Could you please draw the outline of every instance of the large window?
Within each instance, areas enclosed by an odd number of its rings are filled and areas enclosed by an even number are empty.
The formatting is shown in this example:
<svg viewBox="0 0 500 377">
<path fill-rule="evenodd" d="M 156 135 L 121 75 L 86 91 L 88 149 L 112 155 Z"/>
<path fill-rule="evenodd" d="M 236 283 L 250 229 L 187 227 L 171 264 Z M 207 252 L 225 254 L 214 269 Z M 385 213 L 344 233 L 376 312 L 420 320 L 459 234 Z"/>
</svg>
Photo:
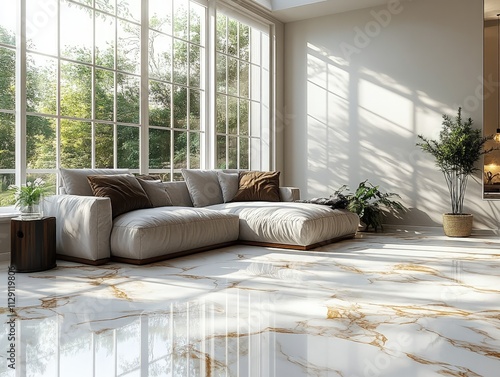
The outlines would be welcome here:
<svg viewBox="0 0 500 377">
<path fill-rule="evenodd" d="M 0 79 L 0 206 L 12 204 L 12 195 L 5 190 L 11 184 L 18 184 L 41 177 L 57 190 L 57 168 L 128 168 L 133 172 L 162 174 L 165 180 L 182 179 L 180 168 L 220 168 L 265 169 L 269 130 L 269 26 L 245 22 L 244 16 L 235 17 L 217 9 L 210 10 L 208 0 L 3 0 L 0 15 L 0 61 L 2 72 Z M 19 16 L 24 17 L 26 42 L 22 45 L 18 27 L 21 23 Z M 211 69 L 206 68 L 210 50 L 214 50 L 216 65 Z M 215 30 L 210 30 L 209 14 L 216 14 Z M 207 93 L 216 93 L 216 101 L 209 101 Z M 210 43 L 209 35 L 215 35 L 216 43 Z"/>
<path fill-rule="evenodd" d="M 262 137 L 263 129 L 269 128 L 268 105 L 269 97 L 269 34 L 263 26 L 252 27 L 253 22 L 247 21 L 242 17 L 235 18 L 220 11 L 217 16 L 216 58 L 217 64 L 216 138 L 217 142 L 217 168 L 253 169 L 258 170 L 262 169 L 261 155 L 267 151 L 262 144 Z"/>
</svg>

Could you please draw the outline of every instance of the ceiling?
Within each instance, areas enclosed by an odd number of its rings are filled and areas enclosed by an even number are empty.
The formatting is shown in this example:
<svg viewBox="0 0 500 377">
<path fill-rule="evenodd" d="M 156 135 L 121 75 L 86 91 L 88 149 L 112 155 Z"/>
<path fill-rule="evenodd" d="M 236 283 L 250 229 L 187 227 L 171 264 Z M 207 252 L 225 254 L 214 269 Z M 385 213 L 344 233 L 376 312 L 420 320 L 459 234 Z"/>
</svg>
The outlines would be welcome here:
<svg viewBox="0 0 500 377">
<path fill-rule="evenodd" d="M 387 4 L 387 0 L 251 0 L 257 3 L 272 11 L 274 17 L 285 23 L 332 14 L 382 5 Z M 500 0 L 484 0 L 484 15 L 485 19 L 496 19 L 500 11 Z M 403 1 L 412 1 L 410 0 L 400 0 Z"/>
</svg>

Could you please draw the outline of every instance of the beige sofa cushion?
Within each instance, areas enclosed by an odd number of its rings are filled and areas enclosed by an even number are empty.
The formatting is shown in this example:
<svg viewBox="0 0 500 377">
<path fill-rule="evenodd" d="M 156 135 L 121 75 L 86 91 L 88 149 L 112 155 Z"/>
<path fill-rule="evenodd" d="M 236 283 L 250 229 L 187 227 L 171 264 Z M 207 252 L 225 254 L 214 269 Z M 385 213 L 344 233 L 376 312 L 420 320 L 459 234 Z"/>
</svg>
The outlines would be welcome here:
<svg viewBox="0 0 500 377">
<path fill-rule="evenodd" d="M 60 168 L 59 170 L 63 183 L 64 189 L 64 193 L 70 195 L 93 196 L 92 190 L 87 179 L 87 176 L 96 175 L 104 175 L 125 174 L 129 173 L 128 169 L 70 169 Z"/>
<path fill-rule="evenodd" d="M 239 223 L 237 215 L 208 210 L 201 208 L 177 207 L 173 206 L 138 210 L 121 215 L 114 220 L 110 241 L 111 254 L 115 257 L 135 259 L 140 261 L 180 252 L 234 241 L 238 239 L 239 229 Z"/>
<path fill-rule="evenodd" d="M 224 202 L 223 197 L 219 182 L 217 175 L 217 171 L 213 170 L 182 169 L 182 174 L 185 180 L 192 202 L 195 207 L 203 207 Z"/>
<path fill-rule="evenodd" d="M 239 240 L 266 243 L 301 246 L 308 246 L 356 233 L 359 223 L 359 216 L 346 210 L 333 210 L 327 206 L 305 203 L 283 202 L 235 202 L 210 206 L 206 208 L 239 215 L 240 227 Z"/>
</svg>

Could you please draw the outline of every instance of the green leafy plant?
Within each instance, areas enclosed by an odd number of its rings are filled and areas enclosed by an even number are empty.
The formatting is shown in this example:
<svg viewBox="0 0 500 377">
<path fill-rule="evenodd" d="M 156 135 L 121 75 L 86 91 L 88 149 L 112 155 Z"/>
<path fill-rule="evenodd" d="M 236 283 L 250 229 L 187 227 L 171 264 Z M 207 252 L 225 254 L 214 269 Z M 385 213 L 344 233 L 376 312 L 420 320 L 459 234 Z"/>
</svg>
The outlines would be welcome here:
<svg viewBox="0 0 500 377">
<path fill-rule="evenodd" d="M 422 141 L 416 144 L 421 147 L 423 151 L 430 153 L 435 158 L 437 166 L 444 175 L 449 191 L 451 202 L 452 214 L 463 214 L 463 203 L 469 176 L 479 169 L 475 165 L 481 156 L 494 150 L 496 148 L 484 149 L 486 141 L 492 139 L 493 136 L 482 137 L 481 130 L 472 127 L 473 122 L 470 116 L 467 120 L 462 119 L 461 110 L 459 106 L 457 117 L 451 118 L 445 114 L 443 115 L 442 128 L 440 132 L 438 140 L 430 140 L 421 135 L 417 137 Z"/>
<path fill-rule="evenodd" d="M 16 207 L 31 207 L 36 204 L 39 204 L 43 194 L 47 191 L 45 183 L 41 178 L 37 178 L 32 182 L 28 182 L 20 187 L 14 186 L 10 186 L 9 189 L 14 191 L 15 203 Z"/>
<path fill-rule="evenodd" d="M 346 185 L 341 186 L 334 194 L 340 199 L 345 201 L 347 209 L 352 212 L 357 213 L 361 221 L 365 226 L 365 231 L 372 227 L 376 232 L 379 227 L 382 227 L 382 221 L 384 209 L 397 211 L 406 211 L 406 208 L 398 201 L 391 199 L 400 196 L 395 193 L 385 193 L 380 191 L 379 186 L 375 186 L 366 180 L 361 182 L 355 192 L 351 193 Z"/>
</svg>

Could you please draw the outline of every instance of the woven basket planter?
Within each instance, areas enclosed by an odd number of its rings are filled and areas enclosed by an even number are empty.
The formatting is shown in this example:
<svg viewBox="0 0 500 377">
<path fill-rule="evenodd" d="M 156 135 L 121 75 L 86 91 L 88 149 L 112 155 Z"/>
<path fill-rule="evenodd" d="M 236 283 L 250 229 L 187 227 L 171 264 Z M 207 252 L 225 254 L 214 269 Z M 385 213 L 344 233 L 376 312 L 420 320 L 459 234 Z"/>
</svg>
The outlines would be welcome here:
<svg viewBox="0 0 500 377">
<path fill-rule="evenodd" d="M 445 235 L 451 237 L 468 237 L 472 234 L 473 214 L 443 214 L 443 227 Z"/>
</svg>

